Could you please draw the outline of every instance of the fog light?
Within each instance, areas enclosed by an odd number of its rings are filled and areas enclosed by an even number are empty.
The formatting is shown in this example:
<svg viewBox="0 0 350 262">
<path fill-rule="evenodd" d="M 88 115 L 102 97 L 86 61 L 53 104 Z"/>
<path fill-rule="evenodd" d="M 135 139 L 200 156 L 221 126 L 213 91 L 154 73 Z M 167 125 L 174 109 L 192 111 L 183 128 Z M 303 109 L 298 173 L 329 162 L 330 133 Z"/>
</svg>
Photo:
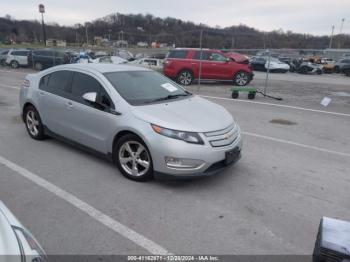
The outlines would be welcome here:
<svg viewBox="0 0 350 262">
<path fill-rule="evenodd" d="M 198 169 L 204 166 L 205 162 L 201 160 L 191 159 L 178 158 L 166 156 L 165 158 L 165 162 L 168 167 L 172 168 L 191 169 Z"/>
</svg>

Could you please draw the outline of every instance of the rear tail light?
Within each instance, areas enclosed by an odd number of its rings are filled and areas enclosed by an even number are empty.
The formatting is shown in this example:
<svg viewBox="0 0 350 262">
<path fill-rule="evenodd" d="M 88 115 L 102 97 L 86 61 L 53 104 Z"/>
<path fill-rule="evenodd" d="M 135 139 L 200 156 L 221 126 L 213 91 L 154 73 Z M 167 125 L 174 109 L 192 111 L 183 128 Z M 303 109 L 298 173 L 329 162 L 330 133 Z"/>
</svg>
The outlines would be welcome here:
<svg viewBox="0 0 350 262">
<path fill-rule="evenodd" d="M 29 88 L 30 84 L 30 81 L 26 79 L 22 82 L 22 83 L 21 87 L 24 88 Z"/>
</svg>

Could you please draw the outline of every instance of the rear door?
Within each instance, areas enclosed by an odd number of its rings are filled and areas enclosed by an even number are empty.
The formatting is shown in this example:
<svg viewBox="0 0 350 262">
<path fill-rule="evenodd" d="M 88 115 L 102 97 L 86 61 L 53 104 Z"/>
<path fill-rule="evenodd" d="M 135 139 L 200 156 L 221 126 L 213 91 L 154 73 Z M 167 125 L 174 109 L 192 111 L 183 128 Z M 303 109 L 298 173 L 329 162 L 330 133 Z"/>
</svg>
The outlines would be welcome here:
<svg viewBox="0 0 350 262">
<path fill-rule="evenodd" d="M 74 72 L 72 77 L 70 98 L 72 105 L 71 107 L 67 108 L 68 115 L 64 122 L 69 130 L 68 138 L 102 153 L 107 153 L 107 140 L 113 133 L 115 131 L 116 121 L 118 121 L 118 116 L 110 113 L 110 109 L 114 109 L 114 105 L 110 96 L 109 90 L 105 89 L 99 80 L 94 76 L 80 72 Z M 83 95 L 92 92 L 97 93 L 97 98 L 102 106 L 98 106 L 83 99 Z"/>
<path fill-rule="evenodd" d="M 59 135 L 64 136 L 69 135 L 69 128 L 67 125 L 67 118 L 69 117 L 69 113 L 68 109 L 72 106 L 72 102 L 69 99 L 69 91 L 68 89 L 71 78 L 71 71 L 61 70 L 63 71 L 57 71 L 47 75 L 41 78 L 39 86 L 39 112 L 43 122 L 46 127 L 51 131 Z"/>
<path fill-rule="evenodd" d="M 202 53 L 201 55 L 201 51 L 197 51 L 194 53 L 193 60 L 194 61 L 196 61 L 196 65 L 198 68 L 198 72 L 201 71 L 201 78 L 204 79 L 214 79 L 213 68 L 212 64 L 210 60 L 211 52 L 207 51 L 202 51 Z M 201 64 L 200 62 L 201 60 Z"/>
<path fill-rule="evenodd" d="M 28 57 L 29 51 L 17 51 L 15 60 L 17 60 L 18 61 L 20 65 L 25 66 L 29 65 L 28 64 Z"/>
</svg>

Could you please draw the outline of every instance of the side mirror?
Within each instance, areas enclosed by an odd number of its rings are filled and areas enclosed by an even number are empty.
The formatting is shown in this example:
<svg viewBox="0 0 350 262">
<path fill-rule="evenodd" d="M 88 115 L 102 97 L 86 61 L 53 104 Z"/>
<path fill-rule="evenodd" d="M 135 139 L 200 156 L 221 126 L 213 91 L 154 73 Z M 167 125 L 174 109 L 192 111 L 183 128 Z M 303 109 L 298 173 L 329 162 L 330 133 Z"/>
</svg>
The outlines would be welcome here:
<svg viewBox="0 0 350 262">
<path fill-rule="evenodd" d="M 226 62 L 230 62 L 231 60 L 231 59 L 227 57 L 226 60 Z"/>
<path fill-rule="evenodd" d="M 97 101 L 97 93 L 95 92 L 88 92 L 90 93 L 85 93 L 82 97 L 84 100 L 92 103 L 96 103 Z"/>
</svg>

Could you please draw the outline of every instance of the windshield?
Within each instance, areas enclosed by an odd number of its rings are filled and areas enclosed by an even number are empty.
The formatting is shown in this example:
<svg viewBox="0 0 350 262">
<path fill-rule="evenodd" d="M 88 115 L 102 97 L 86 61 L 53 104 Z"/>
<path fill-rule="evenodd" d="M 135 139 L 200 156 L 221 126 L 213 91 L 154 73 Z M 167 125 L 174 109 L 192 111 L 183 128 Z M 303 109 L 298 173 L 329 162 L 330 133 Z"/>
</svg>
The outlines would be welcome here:
<svg viewBox="0 0 350 262">
<path fill-rule="evenodd" d="M 174 99 L 191 95 L 181 87 L 167 78 L 163 76 L 156 72 L 150 71 L 129 71 L 127 72 L 117 72 L 105 73 L 104 75 L 118 92 L 129 104 L 136 105 L 147 104 L 159 101 Z"/>
</svg>

